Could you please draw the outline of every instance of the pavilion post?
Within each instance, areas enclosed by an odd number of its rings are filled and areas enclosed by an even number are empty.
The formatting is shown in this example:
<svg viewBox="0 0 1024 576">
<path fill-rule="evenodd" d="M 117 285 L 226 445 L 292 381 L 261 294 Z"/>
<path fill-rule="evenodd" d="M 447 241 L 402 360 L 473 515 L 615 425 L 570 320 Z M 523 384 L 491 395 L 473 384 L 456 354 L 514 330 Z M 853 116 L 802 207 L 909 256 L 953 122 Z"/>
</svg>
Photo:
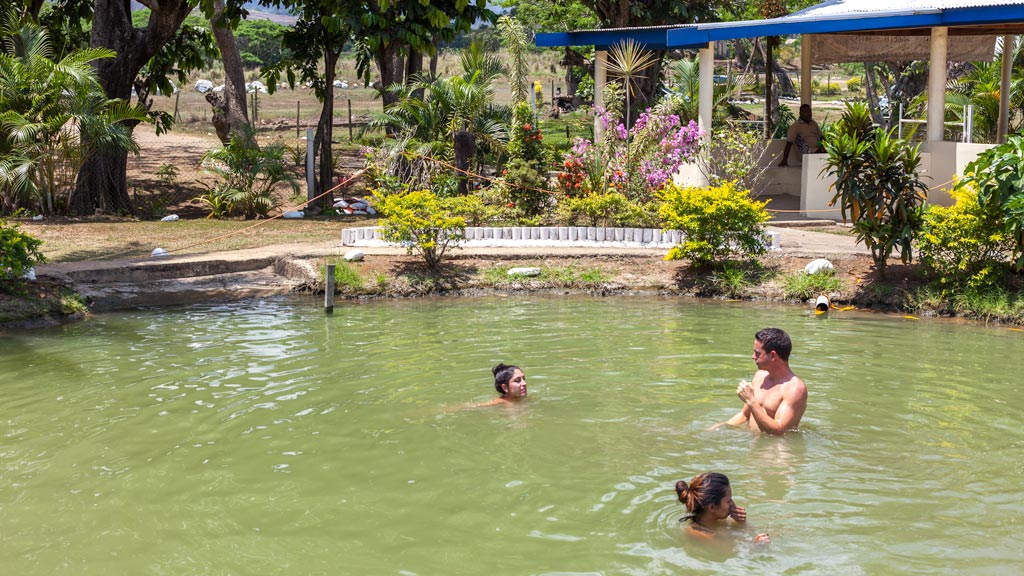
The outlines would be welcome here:
<svg viewBox="0 0 1024 576">
<path fill-rule="evenodd" d="M 709 42 L 707 47 L 699 49 L 699 126 L 704 133 L 703 140 L 705 145 L 710 143 L 712 128 L 714 89 L 714 42 Z"/>
<path fill-rule="evenodd" d="M 996 143 L 1004 143 L 1008 132 L 1009 110 L 1009 99 L 1011 88 L 1011 81 L 1013 65 L 1013 56 L 1016 40 L 1016 36 L 1012 35 L 1005 35 L 1003 38 L 1003 46 L 1001 80 L 1000 90 L 999 112 Z"/>
<path fill-rule="evenodd" d="M 948 27 L 933 27 L 931 33 L 930 65 L 928 87 L 927 120 L 927 127 L 926 138 L 928 142 L 941 142 L 944 138 L 944 118 L 945 96 L 947 77 L 946 71 L 947 65 Z"/>
<path fill-rule="evenodd" d="M 811 50 L 812 35 L 803 34 L 801 40 L 800 88 L 801 104 L 811 105 L 812 101 L 812 84 L 813 80 L 812 69 L 812 48 Z"/>
<path fill-rule="evenodd" d="M 594 90 L 593 98 L 595 108 L 604 106 L 603 93 L 606 84 L 607 74 L 607 51 L 603 50 L 595 50 L 595 57 Z M 605 126 L 602 119 L 595 114 L 594 123 L 594 144 L 599 143 L 604 141 Z"/>
</svg>

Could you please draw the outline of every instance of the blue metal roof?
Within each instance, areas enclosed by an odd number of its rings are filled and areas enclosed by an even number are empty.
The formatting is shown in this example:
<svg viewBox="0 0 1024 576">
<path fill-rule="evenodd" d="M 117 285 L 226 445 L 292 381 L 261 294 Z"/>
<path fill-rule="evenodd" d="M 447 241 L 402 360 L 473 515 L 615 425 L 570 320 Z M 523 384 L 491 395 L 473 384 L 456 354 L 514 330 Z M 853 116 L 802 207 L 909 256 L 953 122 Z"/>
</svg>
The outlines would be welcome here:
<svg viewBox="0 0 1024 576">
<path fill-rule="evenodd" d="M 564 46 L 593 45 L 600 48 L 611 46 L 629 37 L 651 49 L 682 48 L 697 48 L 705 46 L 708 42 L 751 37 L 917 29 L 940 26 L 955 27 L 971 26 L 976 27 L 952 33 L 998 34 L 1024 31 L 1024 0 L 902 0 L 899 8 L 893 9 L 893 0 L 829 0 L 796 13 L 773 19 L 732 22 L 703 23 L 651 28 L 628 28 L 536 34 L 536 46 Z M 1010 30 L 1014 24 L 1022 30 Z"/>
</svg>

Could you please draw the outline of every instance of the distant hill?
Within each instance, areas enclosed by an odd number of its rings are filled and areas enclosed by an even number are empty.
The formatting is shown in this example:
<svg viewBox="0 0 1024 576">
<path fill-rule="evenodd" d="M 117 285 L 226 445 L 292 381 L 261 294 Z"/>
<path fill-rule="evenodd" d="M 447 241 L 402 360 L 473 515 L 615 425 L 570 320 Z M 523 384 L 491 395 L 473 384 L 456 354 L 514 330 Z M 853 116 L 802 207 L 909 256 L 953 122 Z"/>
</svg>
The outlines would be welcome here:
<svg viewBox="0 0 1024 576">
<path fill-rule="evenodd" d="M 294 23 L 297 19 L 289 14 L 287 9 L 278 7 L 268 6 L 263 6 L 256 2 L 248 2 L 243 5 L 249 12 L 248 20 L 269 20 L 278 24 L 289 26 Z M 135 0 L 131 1 L 131 10 L 134 11 L 147 8 Z"/>
</svg>

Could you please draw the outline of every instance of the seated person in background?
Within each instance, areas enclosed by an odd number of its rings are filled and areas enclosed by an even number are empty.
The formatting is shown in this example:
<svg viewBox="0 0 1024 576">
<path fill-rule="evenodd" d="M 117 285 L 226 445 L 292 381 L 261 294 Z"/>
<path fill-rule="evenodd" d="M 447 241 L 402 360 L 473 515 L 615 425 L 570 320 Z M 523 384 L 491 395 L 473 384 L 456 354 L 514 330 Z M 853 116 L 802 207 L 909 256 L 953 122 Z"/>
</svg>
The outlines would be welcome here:
<svg viewBox="0 0 1024 576">
<path fill-rule="evenodd" d="M 494 387 L 501 396 L 491 401 L 476 405 L 479 407 L 510 403 L 522 400 L 527 397 L 527 387 L 525 376 L 519 367 L 512 365 L 506 365 L 501 363 L 491 370 L 494 376 Z"/>
<path fill-rule="evenodd" d="M 799 117 L 789 128 L 782 158 L 778 166 L 783 167 L 788 166 L 788 159 L 792 146 L 796 145 L 801 154 L 816 153 L 820 151 L 819 142 L 822 133 L 817 123 L 813 119 L 810 104 L 802 104 L 799 110 Z"/>
<path fill-rule="evenodd" d="M 701 538 L 711 538 L 715 535 L 717 524 L 731 517 L 735 523 L 743 523 L 747 520 L 745 508 L 737 506 L 732 499 L 731 487 L 728 478 L 722 473 L 708 472 L 694 477 L 689 484 L 682 480 L 678 481 L 675 488 L 680 502 L 684 504 L 688 513 L 679 521 L 689 521 L 688 533 Z M 763 543 L 770 543 L 769 534 L 761 533 L 754 538 L 754 542 Z"/>
</svg>

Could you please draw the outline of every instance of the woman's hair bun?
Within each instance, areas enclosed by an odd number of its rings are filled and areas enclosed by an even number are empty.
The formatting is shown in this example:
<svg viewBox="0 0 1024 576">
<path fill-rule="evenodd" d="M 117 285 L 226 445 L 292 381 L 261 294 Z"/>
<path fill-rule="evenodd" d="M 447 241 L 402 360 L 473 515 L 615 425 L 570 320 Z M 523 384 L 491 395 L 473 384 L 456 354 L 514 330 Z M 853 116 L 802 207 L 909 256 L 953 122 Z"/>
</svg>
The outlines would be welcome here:
<svg viewBox="0 0 1024 576">
<path fill-rule="evenodd" d="M 492 369 L 492 375 L 497 376 L 499 372 L 509 367 L 504 364 L 505 363 L 500 363 Z"/>
<path fill-rule="evenodd" d="M 676 482 L 675 489 L 680 498 L 681 498 L 685 495 L 688 490 L 688 486 L 686 482 L 682 480 Z"/>
</svg>

